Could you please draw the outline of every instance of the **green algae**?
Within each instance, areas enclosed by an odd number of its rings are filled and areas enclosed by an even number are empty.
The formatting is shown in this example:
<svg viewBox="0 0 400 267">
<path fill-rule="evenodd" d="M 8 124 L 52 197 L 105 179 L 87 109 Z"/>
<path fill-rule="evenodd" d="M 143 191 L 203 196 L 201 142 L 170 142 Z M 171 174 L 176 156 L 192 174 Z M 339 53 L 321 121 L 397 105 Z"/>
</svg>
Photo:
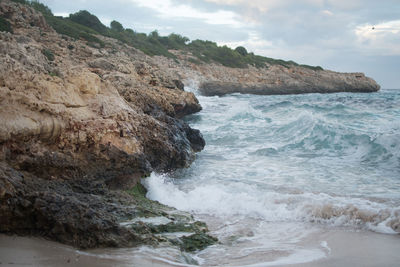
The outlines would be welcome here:
<svg viewBox="0 0 400 267">
<path fill-rule="evenodd" d="M 146 239 L 154 240 L 158 244 L 162 243 L 177 246 L 181 251 L 192 252 L 204 249 L 205 248 L 218 242 L 216 238 L 207 234 L 209 231 L 206 223 L 200 221 L 196 221 L 191 214 L 177 210 L 173 208 L 155 201 L 146 198 L 147 190 L 140 182 L 126 192 L 134 199 L 135 205 L 135 210 L 130 219 L 133 222 L 127 222 L 125 227 L 129 227 L 136 233 L 141 235 Z M 154 218 L 156 217 L 164 217 L 169 220 L 163 220 L 168 223 L 154 223 L 153 220 L 146 220 L 146 218 Z M 189 235 L 178 236 L 183 233 L 187 233 Z"/>
<path fill-rule="evenodd" d="M 196 252 L 194 251 L 202 250 L 211 245 L 217 244 L 218 240 L 218 239 L 209 235 L 202 233 L 196 233 L 189 236 L 184 236 L 178 239 L 180 240 L 174 244 L 179 246 L 181 250 L 188 252 Z"/>
</svg>

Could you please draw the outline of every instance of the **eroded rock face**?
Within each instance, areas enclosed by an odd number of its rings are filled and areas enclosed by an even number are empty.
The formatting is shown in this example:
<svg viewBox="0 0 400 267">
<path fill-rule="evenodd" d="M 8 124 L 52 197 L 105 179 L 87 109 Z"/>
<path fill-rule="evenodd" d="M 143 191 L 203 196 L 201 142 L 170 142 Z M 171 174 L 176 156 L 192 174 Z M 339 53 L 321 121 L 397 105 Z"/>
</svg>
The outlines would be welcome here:
<svg viewBox="0 0 400 267">
<path fill-rule="evenodd" d="M 274 72 L 266 70 L 264 74 L 266 79 L 258 82 L 250 81 L 247 83 L 216 80 L 202 82 L 199 87 L 200 92 L 204 95 L 208 96 L 219 95 L 219 96 L 232 93 L 237 93 L 263 95 L 294 94 L 315 93 L 357 92 L 376 92 L 381 88 L 375 81 L 361 73 L 337 73 L 330 71 L 316 70 L 309 70 L 299 67 L 292 67 L 288 69 L 280 66 L 281 72 Z"/>
<path fill-rule="evenodd" d="M 0 231 L 7 233 L 16 233 L 22 235 L 39 235 L 80 248 L 107 247 L 123 247 L 147 244 L 148 245 L 167 244 L 177 246 L 184 250 L 194 251 L 215 243 L 216 239 L 207 235 L 208 230 L 205 224 L 194 220 L 190 215 L 145 198 L 145 192 L 139 183 L 131 190 L 109 190 L 109 186 L 102 180 L 78 179 L 74 180 L 52 179 L 43 179 L 26 172 L 19 172 L 1 161 L 0 166 L 0 217 Z M 172 236 L 175 232 L 179 233 L 186 232 L 187 236 Z M 191 242 L 192 237 L 197 238 Z M 183 243 L 186 247 L 181 247 Z"/>
<path fill-rule="evenodd" d="M 144 237 L 133 230 L 119 225 L 120 217 L 135 216 L 135 198 L 113 189 L 124 190 L 135 186 L 142 177 L 155 170 L 162 172 L 188 166 L 194 158 L 194 153 L 203 149 L 205 143 L 199 131 L 192 129 L 184 122 L 179 119 L 185 115 L 200 111 L 201 107 L 193 94 L 182 90 L 182 83 L 176 75 L 164 72 L 156 65 L 154 60 L 133 48 L 120 44 L 116 40 L 104 38 L 105 47 L 100 49 L 91 47 L 82 41 L 76 41 L 58 34 L 47 25 L 42 15 L 30 8 L 10 1 L 0 1 L 0 15 L 11 23 L 13 34 L 0 31 L 0 228 L 0 232 L 27 234 L 37 234 L 80 247 L 113 246 L 127 246 L 143 243 L 152 243 L 155 236 Z"/>
<path fill-rule="evenodd" d="M 372 79 L 366 76 L 362 73 L 342 73 L 326 70 L 316 70 L 301 66 L 296 66 L 268 65 L 263 68 L 258 68 L 251 66 L 247 68 L 231 68 L 213 63 L 195 65 L 189 61 L 194 58 L 190 54 L 179 51 L 173 51 L 179 60 L 178 64 L 169 59 L 159 57 L 159 64 L 164 67 L 166 71 L 174 71 L 178 73 L 179 77 L 188 84 L 193 83 L 200 93 L 206 96 L 223 95 L 233 93 L 244 93 L 262 95 L 289 94 L 314 93 L 355 92 L 377 92 L 381 87 Z"/>
</svg>

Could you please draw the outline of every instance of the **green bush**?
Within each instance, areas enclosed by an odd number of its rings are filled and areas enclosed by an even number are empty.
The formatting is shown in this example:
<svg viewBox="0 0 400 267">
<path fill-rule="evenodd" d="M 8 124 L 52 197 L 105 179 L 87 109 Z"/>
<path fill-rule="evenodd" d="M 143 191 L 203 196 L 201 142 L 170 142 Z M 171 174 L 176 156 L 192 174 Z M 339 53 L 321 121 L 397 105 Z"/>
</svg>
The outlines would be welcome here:
<svg viewBox="0 0 400 267">
<path fill-rule="evenodd" d="M 29 2 L 25 0 L 11 0 L 11 1 L 22 4 L 29 4 Z"/>
<path fill-rule="evenodd" d="M 235 48 L 235 51 L 239 53 L 240 55 L 245 56 L 248 54 L 247 49 L 242 46 L 238 46 L 240 47 Z"/>
<path fill-rule="evenodd" d="M 98 46 L 104 47 L 104 43 L 94 35 L 99 33 L 83 25 L 74 22 L 69 19 L 55 16 L 45 16 L 47 23 L 55 29 L 58 33 L 66 35 L 71 37 L 75 39 L 82 39 L 86 41 L 92 43 L 96 43 L 100 45 Z"/>
<path fill-rule="evenodd" d="M 44 49 L 42 50 L 43 56 L 44 54 L 49 61 L 54 61 L 55 59 L 55 57 L 52 51 L 48 49 Z"/>
<path fill-rule="evenodd" d="M 103 34 L 107 32 L 107 27 L 101 23 L 101 21 L 94 15 L 85 10 L 82 10 L 78 12 L 73 14 L 69 14 L 69 19 L 72 21 L 92 29 L 97 32 L 99 33 L 103 33 Z"/>
<path fill-rule="evenodd" d="M 247 66 L 247 62 L 242 55 L 226 46 L 219 47 L 215 42 L 196 40 L 188 44 L 189 51 L 198 58 L 204 62 L 208 63 L 214 61 L 228 67 L 236 67 L 243 68 Z"/>
<path fill-rule="evenodd" d="M 2 17 L 0 17 L 0 31 L 13 33 L 13 32 L 10 22 Z"/>
<path fill-rule="evenodd" d="M 135 34 L 134 30 L 133 30 L 129 28 L 127 28 L 126 30 L 125 28 L 126 34 L 130 35 L 134 35 Z"/>
<path fill-rule="evenodd" d="M 124 30 L 123 26 L 122 25 L 122 24 L 117 21 L 113 20 L 110 24 L 111 31 L 112 30 L 119 32 L 123 32 Z"/>
<path fill-rule="evenodd" d="M 30 2 L 30 6 L 34 8 L 36 10 L 40 12 L 44 15 L 51 16 L 53 15 L 50 9 L 50 8 L 43 4 L 35 0 Z"/>
<path fill-rule="evenodd" d="M 302 64 L 299 66 L 311 69 L 315 71 L 323 70 L 324 69 L 320 66 L 313 66 Z"/>
</svg>

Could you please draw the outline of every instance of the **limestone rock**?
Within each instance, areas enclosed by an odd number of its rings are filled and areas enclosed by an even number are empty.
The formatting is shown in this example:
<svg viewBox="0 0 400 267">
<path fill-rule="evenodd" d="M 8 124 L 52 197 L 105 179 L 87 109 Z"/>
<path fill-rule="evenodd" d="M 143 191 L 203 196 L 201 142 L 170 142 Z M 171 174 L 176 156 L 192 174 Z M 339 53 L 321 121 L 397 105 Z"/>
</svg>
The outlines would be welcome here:
<svg viewBox="0 0 400 267">
<path fill-rule="evenodd" d="M 200 93 L 206 96 L 223 95 L 233 93 L 243 93 L 263 95 L 284 94 L 319 93 L 352 92 L 377 92 L 381 87 L 372 79 L 366 76 L 362 73 L 343 73 L 326 70 L 316 70 L 302 66 L 296 66 L 268 65 L 263 68 L 258 68 L 251 66 L 244 68 L 229 68 L 216 63 L 199 64 L 197 65 L 190 62 L 191 57 L 179 51 L 174 51 L 175 55 L 180 59 L 179 64 L 170 59 L 160 57 L 156 58 L 165 72 L 175 72 L 179 78 L 188 84 L 193 83 Z"/>
<path fill-rule="evenodd" d="M 103 37 L 105 48 L 92 48 L 83 41 L 62 37 L 49 27 L 42 15 L 31 8 L 6 0 L 0 2 L 0 15 L 10 21 L 14 34 L 0 31 L 0 232 L 39 235 L 84 248 L 102 246 L 130 246 L 145 243 L 157 244 L 155 235 L 144 237 L 131 229 L 121 228 L 118 221 L 127 216 L 134 216 L 135 198 L 123 196 L 123 191 L 137 184 L 142 177 L 155 170 L 163 172 L 186 166 L 194 159 L 194 153 L 204 148 L 204 140 L 199 131 L 192 129 L 179 118 L 202 109 L 193 93 L 182 91 L 182 83 L 176 75 L 164 72 L 154 64 L 154 60 L 133 48 L 122 45 L 115 40 Z"/>
<path fill-rule="evenodd" d="M 268 69 L 261 70 L 264 76 L 257 81 L 251 80 L 244 82 L 245 79 L 234 81 L 226 81 L 226 79 L 206 81 L 201 83 L 199 87 L 200 92 L 205 95 L 223 95 L 231 93 L 243 93 L 263 95 L 286 94 L 319 93 L 352 92 L 373 92 L 377 91 L 381 88 L 375 81 L 361 73 L 339 73 L 330 71 L 318 70 L 310 70 L 294 66 L 287 70 L 281 67 L 279 71 L 275 71 Z"/>
</svg>

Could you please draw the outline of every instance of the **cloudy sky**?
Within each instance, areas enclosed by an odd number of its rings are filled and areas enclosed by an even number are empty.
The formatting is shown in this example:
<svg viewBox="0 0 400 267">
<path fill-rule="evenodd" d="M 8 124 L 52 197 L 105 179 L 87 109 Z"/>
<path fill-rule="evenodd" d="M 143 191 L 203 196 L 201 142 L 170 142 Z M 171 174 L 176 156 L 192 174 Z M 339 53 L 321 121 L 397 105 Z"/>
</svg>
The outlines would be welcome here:
<svg viewBox="0 0 400 267">
<path fill-rule="evenodd" d="M 400 88 L 400 0 L 113 0 L 76 0 L 72 1 L 58 0 L 40 0 L 49 6 L 55 14 L 64 15 L 82 10 L 86 10 L 98 16 L 101 21 L 107 25 L 114 19 L 122 23 L 125 28 L 131 28 L 138 32 L 150 32 L 157 29 L 162 36 L 173 32 L 188 36 L 191 40 L 200 39 L 214 41 L 221 45 L 225 44 L 233 48 L 240 45 L 244 46 L 249 50 L 261 55 L 295 61 L 302 64 L 319 65 L 327 69 L 346 72 L 364 72 L 375 79 L 384 88 Z"/>
</svg>

